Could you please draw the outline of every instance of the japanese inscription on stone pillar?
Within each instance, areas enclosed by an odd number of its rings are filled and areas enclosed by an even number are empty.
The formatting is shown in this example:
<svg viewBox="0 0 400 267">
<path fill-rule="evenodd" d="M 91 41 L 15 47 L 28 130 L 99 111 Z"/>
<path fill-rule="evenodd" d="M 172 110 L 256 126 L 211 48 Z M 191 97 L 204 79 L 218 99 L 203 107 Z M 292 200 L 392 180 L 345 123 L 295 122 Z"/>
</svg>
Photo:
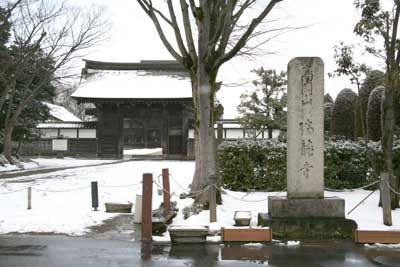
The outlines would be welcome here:
<svg viewBox="0 0 400 267">
<path fill-rule="evenodd" d="M 323 147 L 324 143 L 323 114 L 324 82 L 324 67 L 323 62 L 320 58 L 312 57 L 299 57 L 291 60 L 288 65 L 288 121 L 287 144 L 287 184 L 288 198 L 323 198 L 324 178 L 324 155 Z"/>
</svg>

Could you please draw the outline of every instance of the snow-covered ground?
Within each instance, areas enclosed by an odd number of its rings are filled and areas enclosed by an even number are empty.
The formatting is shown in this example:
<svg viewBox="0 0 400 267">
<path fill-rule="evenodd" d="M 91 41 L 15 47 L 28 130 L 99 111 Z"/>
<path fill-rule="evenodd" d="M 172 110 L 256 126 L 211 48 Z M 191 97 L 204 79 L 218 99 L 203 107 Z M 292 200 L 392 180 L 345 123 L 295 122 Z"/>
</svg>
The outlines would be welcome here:
<svg viewBox="0 0 400 267">
<path fill-rule="evenodd" d="M 26 170 L 38 168 L 41 166 L 38 163 L 34 162 L 22 162 L 22 168 L 15 165 L 7 164 L 3 165 L 5 166 L 0 166 L 0 173 L 11 171 L 24 170 Z"/>
<path fill-rule="evenodd" d="M 38 168 L 55 168 L 66 167 L 85 166 L 94 165 L 117 161 L 115 160 L 107 160 L 81 159 L 69 158 L 67 157 L 63 159 L 47 158 L 36 158 L 29 162 L 22 162 L 23 168 L 18 168 L 17 166 L 8 164 L 4 166 L 0 166 L 0 173 L 8 172 L 9 171 L 28 170 Z"/>
<path fill-rule="evenodd" d="M 152 148 L 148 149 L 125 149 L 123 152 L 124 155 L 162 155 L 162 148 Z"/>
<path fill-rule="evenodd" d="M 46 232 L 63 233 L 71 235 L 81 235 L 88 231 L 87 227 L 100 223 L 104 220 L 117 215 L 105 212 L 104 202 L 135 202 L 136 194 L 142 194 L 141 182 L 143 173 L 152 173 L 155 181 L 153 189 L 153 208 L 157 208 L 162 200 L 162 196 L 158 195 L 157 184 L 161 184 L 161 168 L 169 168 L 171 176 L 170 185 L 171 183 L 172 201 L 178 201 L 179 212 L 173 223 L 175 225 L 209 225 L 212 230 L 216 230 L 223 226 L 234 226 L 233 218 L 234 212 L 239 210 L 252 212 L 251 226 L 256 226 L 258 212 L 268 212 L 267 197 L 273 195 L 285 195 L 285 192 L 256 192 L 252 193 L 236 192 L 226 190 L 223 196 L 223 205 L 219 206 L 217 212 L 218 222 L 209 224 L 209 211 L 204 211 L 185 220 L 182 211 L 184 207 L 188 206 L 192 203 L 192 199 L 179 200 L 179 194 L 187 191 L 194 171 L 194 162 L 188 161 L 130 161 L 116 164 L 92 167 L 85 167 L 55 172 L 48 174 L 35 175 L 4 180 L 0 180 L 0 233 L 19 232 Z M 400 230 L 400 210 L 393 211 L 393 227 L 387 227 L 382 224 L 382 210 L 377 206 L 379 194 L 376 192 L 347 217 L 357 222 L 360 229 L 391 230 Z M 346 199 L 346 213 L 362 200 L 371 191 L 358 190 L 351 192 L 325 192 L 325 196 L 336 196 Z M 99 191 L 100 211 L 91 211 L 91 198 L 90 185 L 91 181 L 99 181 Z M 27 186 L 32 187 L 32 210 L 27 210 Z"/>
</svg>

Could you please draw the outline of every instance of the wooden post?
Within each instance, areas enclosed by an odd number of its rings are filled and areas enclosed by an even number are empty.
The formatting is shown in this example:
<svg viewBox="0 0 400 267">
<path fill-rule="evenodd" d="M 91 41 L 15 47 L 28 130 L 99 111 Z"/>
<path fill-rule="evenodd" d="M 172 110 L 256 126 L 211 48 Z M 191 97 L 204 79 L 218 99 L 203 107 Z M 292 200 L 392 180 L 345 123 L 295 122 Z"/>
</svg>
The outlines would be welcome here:
<svg viewBox="0 0 400 267">
<path fill-rule="evenodd" d="M 152 239 L 152 207 L 153 175 L 150 173 L 144 173 L 143 176 L 142 199 L 142 241 L 151 241 Z"/>
<path fill-rule="evenodd" d="M 222 143 L 223 139 L 223 125 L 220 121 L 217 125 L 217 145 L 220 145 Z"/>
<path fill-rule="evenodd" d="M 167 168 L 163 169 L 162 168 L 163 187 L 163 199 L 164 217 L 165 217 L 168 215 L 171 210 L 170 197 L 170 193 L 169 174 L 169 169 Z"/>
<path fill-rule="evenodd" d="M 217 208 L 216 201 L 216 177 L 214 176 L 210 176 L 209 179 L 209 200 L 210 218 L 210 222 L 215 222 L 217 221 L 217 217 L 216 206 Z"/>
<path fill-rule="evenodd" d="M 32 191 L 32 188 L 30 187 L 28 187 L 28 192 L 27 190 L 28 196 L 28 205 L 27 209 L 30 210 L 31 208 Z"/>
<path fill-rule="evenodd" d="M 388 226 L 391 226 L 392 224 L 391 204 L 391 200 L 389 186 L 388 188 L 389 178 L 389 174 L 387 173 L 381 173 L 381 179 L 380 186 L 382 199 L 383 217 L 383 223 Z"/>
<path fill-rule="evenodd" d="M 137 193 L 136 197 L 135 204 L 134 223 L 137 224 L 141 224 L 142 222 L 142 195 L 138 195 Z"/>
<path fill-rule="evenodd" d="M 98 196 L 98 182 L 96 181 L 92 181 L 91 184 L 91 188 L 92 204 L 92 209 L 93 207 L 94 211 L 97 211 L 99 205 L 97 204 L 99 203 Z"/>
</svg>

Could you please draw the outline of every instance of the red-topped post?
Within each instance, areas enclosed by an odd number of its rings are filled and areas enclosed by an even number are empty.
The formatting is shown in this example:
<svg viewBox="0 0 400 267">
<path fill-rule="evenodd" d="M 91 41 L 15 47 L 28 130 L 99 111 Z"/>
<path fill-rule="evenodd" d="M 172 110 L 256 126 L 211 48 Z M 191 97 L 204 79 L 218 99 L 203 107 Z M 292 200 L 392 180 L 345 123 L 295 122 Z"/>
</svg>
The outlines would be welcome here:
<svg viewBox="0 0 400 267">
<path fill-rule="evenodd" d="M 164 168 L 163 170 L 162 168 L 163 187 L 163 200 L 164 216 L 167 216 L 171 210 L 170 197 L 170 191 L 169 174 L 169 170 L 168 168 Z"/>
<path fill-rule="evenodd" d="M 142 197 L 143 195 L 142 204 L 142 241 L 151 241 L 152 239 L 152 207 L 153 175 L 150 173 L 145 173 L 143 174 L 143 178 Z"/>
</svg>

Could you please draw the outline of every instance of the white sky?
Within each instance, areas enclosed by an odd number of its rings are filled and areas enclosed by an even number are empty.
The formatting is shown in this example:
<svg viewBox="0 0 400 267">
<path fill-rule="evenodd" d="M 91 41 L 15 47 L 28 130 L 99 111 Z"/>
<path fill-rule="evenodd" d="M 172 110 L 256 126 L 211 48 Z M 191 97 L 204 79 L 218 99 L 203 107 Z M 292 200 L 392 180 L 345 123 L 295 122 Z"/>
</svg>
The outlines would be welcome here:
<svg viewBox="0 0 400 267">
<path fill-rule="evenodd" d="M 287 64 L 291 58 L 299 56 L 317 56 L 322 58 L 325 64 L 325 73 L 332 72 L 335 67 L 333 59 L 333 46 L 344 40 L 347 45 L 361 40 L 353 35 L 353 28 L 359 17 L 353 5 L 353 0 L 285 0 L 278 4 L 275 14 L 284 15 L 283 23 L 296 27 L 300 26 L 311 25 L 307 28 L 293 31 L 279 37 L 265 49 L 271 47 L 279 54 L 261 56 L 251 61 L 241 58 L 235 59 L 225 64 L 220 72 L 219 79 L 226 83 L 240 83 L 251 80 L 251 70 L 262 66 L 279 70 L 286 70 Z M 144 59 L 171 59 L 171 57 L 159 39 L 152 23 L 143 12 L 135 0 L 96 0 L 95 3 L 102 3 L 107 7 L 113 26 L 110 32 L 110 39 L 85 58 L 108 61 L 136 62 Z M 237 87 L 223 87 L 218 95 L 225 108 L 225 118 L 231 118 L 235 117 L 240 94 L 252 85 Z M 335 97 L 342 88 L 353 88 L 347 78 L 329 78 L 326 74 L 325 81 L 325 91 Z M 368 63 L 379 69 L 378 61 L 369 59 Z M 359 60 L 367 60 L 365 55 Z"/>
</svg>

